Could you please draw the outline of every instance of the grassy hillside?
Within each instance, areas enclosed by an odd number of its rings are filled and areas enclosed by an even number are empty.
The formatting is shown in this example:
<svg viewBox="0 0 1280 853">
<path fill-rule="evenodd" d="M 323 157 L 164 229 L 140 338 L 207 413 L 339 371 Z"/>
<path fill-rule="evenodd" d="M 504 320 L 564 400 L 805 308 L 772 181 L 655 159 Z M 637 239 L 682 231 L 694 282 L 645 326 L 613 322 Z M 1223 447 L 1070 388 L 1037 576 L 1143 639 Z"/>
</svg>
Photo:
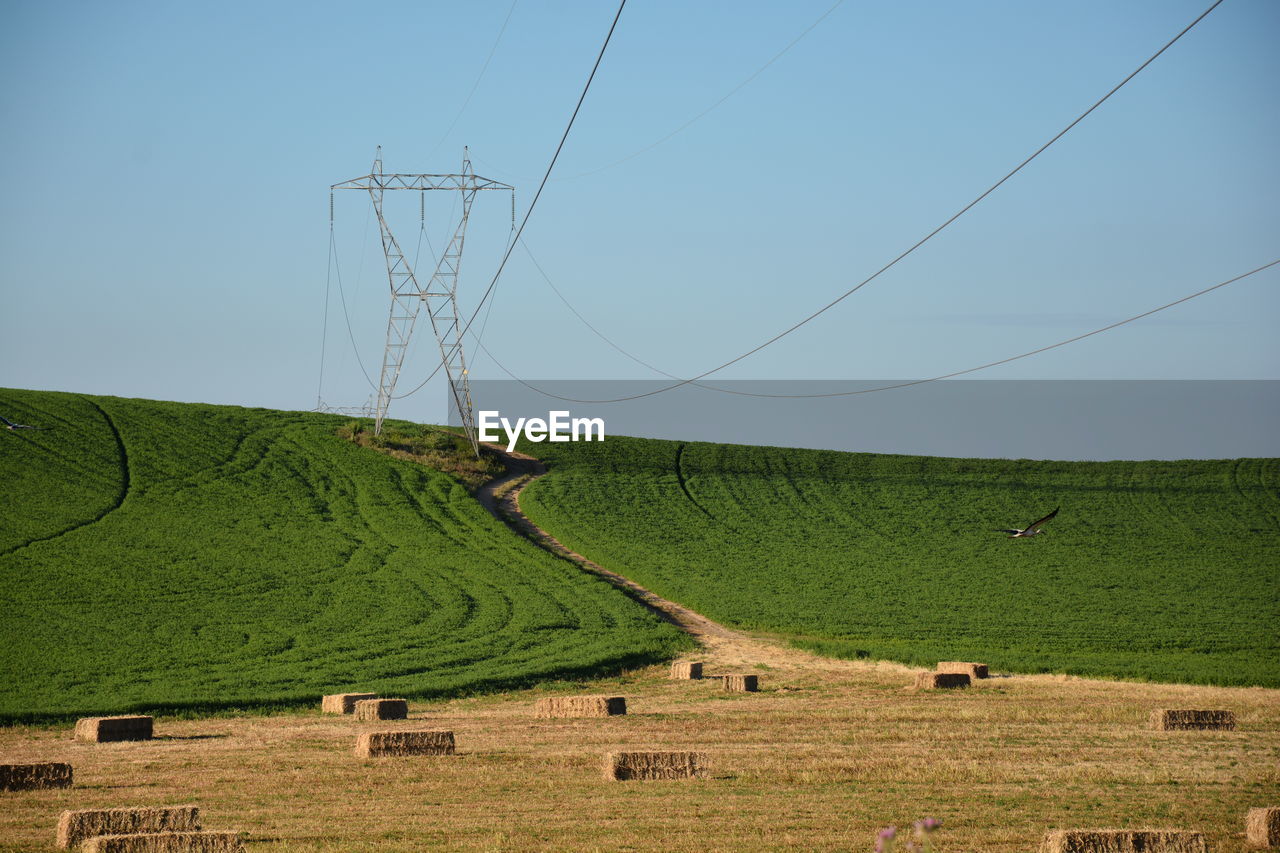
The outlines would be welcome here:
<svg viewBox="0 0 1280 853">
<path fill-rule="evenodd" d="M 550 463 L 551 473 L 525 490 L 522 505 L 531 518 L 573 549 L 719 621 L 791 636 L 799 645 L 834 656 L 886 658 L 928 666 L 941 659 L 974 659 L 1012 671 L 1048 671 L 1198 683 L 1280 686 L 1280 460 L 1079 463 L 930 458 L 611 438 L 601 444 L 527 445 Z M 1058 506 L 1063 509 L 1041 537 L 1010 540 L 991 528 L 1023 525 Z"/>
<path fill-rule="evenodd" d="M 343 419 L 320 415 L 0 389 L 0 414 L 47 431 L 0 431 L 0 614 L 0 721 L 161 708 L 214 708 L 293 704 L 345 689 L 371 689 L 387 695 L 430 696 L 659 660 L 688 645 L 684 637 L 611 588 L 517 538 L 487 514 L 459 483 L 443 474 L 357 446 L 335 434 Z"/>
</svg>

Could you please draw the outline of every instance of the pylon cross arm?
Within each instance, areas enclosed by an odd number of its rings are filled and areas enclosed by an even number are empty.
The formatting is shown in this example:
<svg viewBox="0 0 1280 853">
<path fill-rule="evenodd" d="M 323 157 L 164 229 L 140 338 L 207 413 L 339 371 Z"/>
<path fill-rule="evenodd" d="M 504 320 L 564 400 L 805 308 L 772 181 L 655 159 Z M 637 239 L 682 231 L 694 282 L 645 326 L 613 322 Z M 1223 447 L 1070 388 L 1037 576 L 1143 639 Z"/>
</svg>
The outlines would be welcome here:
<svg viewBox="0 0 1280 853">
<path fill-rule="evenodd" d="M 448 174 L 444 175 L 426 174 L 375 173 L 331 185 L 331 189 L 386 190 L 466 190 L 470 191 L 489 190 L 501 190 L 512 191 L 513 187 L 504 183 L 472 174 Z"/>
</svg>

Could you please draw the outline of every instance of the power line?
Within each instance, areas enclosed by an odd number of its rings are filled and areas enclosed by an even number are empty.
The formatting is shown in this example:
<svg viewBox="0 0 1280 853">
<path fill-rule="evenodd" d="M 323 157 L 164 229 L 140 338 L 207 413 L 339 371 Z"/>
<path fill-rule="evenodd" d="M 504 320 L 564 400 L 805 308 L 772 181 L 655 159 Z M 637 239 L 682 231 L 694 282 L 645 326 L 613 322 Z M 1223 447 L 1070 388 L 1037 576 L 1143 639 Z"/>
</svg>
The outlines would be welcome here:
<svg viewBox="0 0 1280 853">
<path fill-rule="evenodd" d="M 464 335 L 471 325 L 498 281 L 515 246 L 522 234 L 558 159 L 604 56 L 606 50 L 625 6 L 626 0 L 621 0 L 617 12 L 599 52 L 590 74 L 552 158 L 533 198 L 489 285 L 463 331 Z"/>
<path fill-rule="evenodd" d="M 793 48 L 838 8 L 845 0 L 838 0 L 770 59 L 715 102 L 670 132 L 653 142 L 616 161 L 582 172 L 556 179 L 560 181 L 572 180 L 595 174 L 623 164 L 657 147 L 679 134 L 716 109 L 752 82 Z"/>
<path fill-rule="evenodd" d="M 486 58 L 478 75 L 460 108 L 445 132 L 426 155 L 428 160 L 431 156 L 448 137 L 467 108 L 485 74 L 501 40 L 516 6 L 519 0 L 513 0 L 508 10 L 497 36 Z"/>
<path fill-rule="evenodd" d="M 372 381 L 361 359 L 352 329 L 342 282 L 332 219 L 331 221 L 330 236 L 330 247 L 331 265 L 335 272 L 346 324 L 353 352 L 364 376 L 371 388 L 376 392 L 377 387 Z"/>
<path fill-rule="evenodd" d="M 483 339 L 492 311 L 496 298 L 489 300 L 485 312 L 485 316 L 478 334 L 474 335 L 479 341 Z M 508 240 L 513 240 L 516 225 L 515 218 L 514 190 L 512 193 L 512 208 L 511 231 L 508 235 Z"/>
<path fill-rule="evenodd" d="M 836 10 L 845 0 L 838 0 L 767 62 L 717 101 L 666 135 L 647 146 L 615 162 L 584 172 L 560 179 L 569 180 L 588 176 L 618 166 L 655 148 L 677 135 L 716 109 L 739 91 L 748 85 L 789 51 Z"/>
<path fill-rule="evenodd" d="M 319 376 L 317 391 L 317 408 L 322 404 L 324 371 L 327 346 L 327 326 L 333 264 L 332 254 L 329 255 L 326 277 L 326 289 L 322 330 L 322 344 L 321 348 Z"/>
<path fill-rule="evenodd" d="M 475 310 L 457 337 L 457 343 L 450 349 L 449 357 L 457 349 L 494 289 L 513 251 L 523 232 L 558 159 L 602 61 L 604 55 L 627 1 L 621 0 L 614 18 L 598 54 L 592 69 L 546 171 L 514 236 L 510 241 L 499 265 Z M 395 399 L 401 399 L 415 393 L 427 384 L 439 370 L 438 366 L 427 378 L 413 390 Z M 448 359 L 442 359 L 442 364 Z"/>
<path fill-rule="evenodd" d="M 1016 355 L 990 362 L 974 367 L 947 373 L 924 379 L 908 381 L 869 389 L 818 394 L 765 394 L 736 391 L 720 388 L 710 388 L 717 391 L 743 396 L 775 398 L 822 398 L 851 396 L 904 388 L 952 378 L 988 369 L 1052 350 L 1119 327 L 1154 314 L 1244 279 L 1280 264 L 1280 258 L 1247 272 L 1160 306 L 1130 317 L 1064 340 Z M 613 399 L 597 400 L 577 399 L 554 394 L 538 388 L 514 375 L 485 348 L 481 342 L 477 341 L 482 350 L 511 378 L 522 385 L 544 395 L 568 402 L 585 403 L 612 403 L 652 396 L 670 389 L 661 389 L 650 392 Z M 712 386 L 698 386 L 708 388 Z"/>
<path fill-rule="evenodd" d="M 773 344 L 812 321 L 882 275 L 928 242 L 989 196 L 1064 136 L 1146 68 L 1221 4 L 1224 0 L 1216 0 L 1208 8 L 1103 96 L 1029 156 L 978 196 L 914 244 L 872 274 L 825 305 L 771 338 L 747 351 L 721 364 L 688 379 L 684 379 L 664 388 L 631 397 L 623 397 L 616 400 L 580 401 L 573 402 L 616 402 L 659 394 L 696 382 L 747 358 Z"/>
<path fill-rule="evenodd" d="M 671 379 L 679 379 L 679 377 L 662 370 L 644 361 L 621 347 L 601 332 L 582 315 L 567 299 L 556 286 L 529 249 L 526 242 L 522 240 L 521 244 L 529 258 L 544 281 L 567 308 L 592 332 L 609 346 L 627 358 L 654 372 L 658 373 Z"/>
</svg>

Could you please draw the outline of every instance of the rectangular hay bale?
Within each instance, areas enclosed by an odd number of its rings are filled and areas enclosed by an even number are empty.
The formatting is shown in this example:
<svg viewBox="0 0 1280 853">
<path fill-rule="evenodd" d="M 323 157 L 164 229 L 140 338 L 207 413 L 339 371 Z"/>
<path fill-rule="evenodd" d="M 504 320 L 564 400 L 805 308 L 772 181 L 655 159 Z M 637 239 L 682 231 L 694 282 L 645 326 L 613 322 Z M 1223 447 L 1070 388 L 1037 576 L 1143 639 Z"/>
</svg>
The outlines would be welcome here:
<svg viewBox="0 0 1280 853">
<path fill-rule="evenodd" d="M 604 717 L 627 714 L 625 697 L 589 696 L 573 696 L 571 697 L 549 697 L 539 699 L 536 704 L 535 715 L 540 718 L 597 717 Z"/>
<path fill-rule="evenodd" d="M 951 661 L 940 661 L 936 667 L 936 671 L 942 673 L 961 673 L 968 674 L 972 680 L 985 679 L 989 677 L 988 665 L 983 663 Z"/>
<path fill-rule="evenodd" d="M 71 787 L 73 783 L 73 770 L 71 764 L 47 762 L 27 764 L 0 764 L 0 791 L 15 791 Z"/>
<path fill-rule="evenodd" d="M 393 720 L 407 719 L 407 701 L 403 699 L 375 699 L 356 700 L 354 714 L 357 721 Z"/>
<path fill-rule="evenodd" d="M 723 677 L 723 690 L 727 692 L 758 692 L 758 676 L 753 674 L 728 674 Z"/>
<path fill-rule="evenodd" d="M 1047 833 L 1042 841 L 1039 853 L 1209 853 L 1203 834 L 1197 832 L 1154 830 L 1055 830 Z"/>
<path fill-rule="evenodd" d="M 656 752 L 613 752 L 606 755 L 604 763 L 604 775 L 607 780 L 615 781 L 702 778 L 706 775 L 706 757 L 704 753 L 689 751 L 660 751 Z"/>
<path fill-rule="evenodd" d="M 377 693 L 342 693 L 340 694 L 325 695 L 322 700 L 321 713 L 340 714 L 354 714 L 355 704 L 358 701 L 378 698 Z"/>
<path fill-rule="evenodd" d="M 918 689 L 940 689 L 969 687 L 971 683 L 971 676 L 966 673 L 944 672 L 924 672 L 917 674 L 914 686 Z"/>
<path fill-rule="evenodd" d="M 1246 815 L 1246 835 L 1248 843 L 1255 847 L 1280 847 L 1280 807 L 1251 808 Z"/>
<path fill-rule="evenodd" d="M 1158 709 L 1151 713 L 1151 726 L 1157 730 L 1232 730 L 1236 727 L 1234 713 L 1227 710 L 1194 710 Z"/>
<path fill-rule="evenodd" d="M 193 805 L 166 807 L 130 807 L 103 809 L 69 810 L 62 812 L 57 829 L 56 844 L 61 849 L 69 849 L 91 837 L 105 835 L 119 835 L 139 833 L 198 831 L 200 827 L 198 807 Z"/>
<path fill-rule="evenodd" d="M 699 662 L 678 661 L 672 664 L 670 675 L 669 677 L 674 680 L 697 680 L 702 678 L 703 663 Z"/>
<path fill-rule="evenodd" d="M 97 836 L 85 841 L 81 848 L 82 853 L 243 853 L 245 848 L 238 831 L 192 831 L 184 832 L 117 834 Z"/>
<path fill-rule="evenodd" d="M 357 757 L 365 758 L 387 756 L 432 755 L 451 755 L 455 753 L 455 739 L 452 731 L 427 731 L 365 732 L 358 736 L 354 752 Z"/>
<path fill-rule="evenodd" d="M 95 742 L 130 741 L 151 739 L 153 735 L 153 718 L 149 716 L 111 716 L 82 718 L 77 721 L 74 736 L 76 740 Z"/>
</svg>

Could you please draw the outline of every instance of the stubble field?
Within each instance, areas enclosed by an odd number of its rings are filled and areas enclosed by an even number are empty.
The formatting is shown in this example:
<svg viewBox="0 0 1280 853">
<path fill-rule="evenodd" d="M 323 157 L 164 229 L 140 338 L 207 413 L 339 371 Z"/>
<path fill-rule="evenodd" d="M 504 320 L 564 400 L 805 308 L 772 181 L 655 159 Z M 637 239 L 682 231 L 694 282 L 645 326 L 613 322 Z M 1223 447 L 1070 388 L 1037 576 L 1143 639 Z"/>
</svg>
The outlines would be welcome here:
<svg viewBox="0 0 1280 853">
<path fill-rule="evenodd" d="M 549 684 L 542 689 L 434 703 L 411 703 L 407 722 L 364 723 L 312 713 L 200 720 L 160 719 L 153 743 L 91 745 L 72 742 L 69 728 L 0 728 L 0 754 L 11 761 L 64 760 L 75 765 L 75 789 L 0 795 L 0 851 L 47 850 L 63 808 L 196 803 L 207 827 L 244 830 L 251 851 L 572 850 L 696 851 L 767 850 L 870 851 L 878 828 L 930 816 L 943 819 L 938 851 L 1033 851 L 1047 828 L 1188 828 L 1204 832 L 1218 853 L 1244 851 L 1244 814 L 1251 807 L 1280 803 L 1280 704 L 1275 690 L 1131 684 L 1049 676 L 997 677 L 968 690 L 911 692 L 911 671 L 897 665 L 825 660 L 767 642 L 729 640 L 701 655 L 710 672 L 755 672 L 762 682 L 759 694 L 724 694 L 715 681 L 673 682 L 656 666 L 604 681 Z M 599 769 L 605 752 L 619 749 L 697 749 L 709 753 L 710 778 L 690 781 L 606 782 Z M 361 760 L 350 753 L 358 730 L 449 728 L 457 737 L 457 756 Z M 629 715 L 604 719 L 548 720 L 533 716 L 537 697 L 581 693 L 626 696 Z M 1236 731 L 1156 732 L 1146 725 L 1150 709 L 1164 707 L 1230 708 L 1238 715 Z"/>
</svg>

